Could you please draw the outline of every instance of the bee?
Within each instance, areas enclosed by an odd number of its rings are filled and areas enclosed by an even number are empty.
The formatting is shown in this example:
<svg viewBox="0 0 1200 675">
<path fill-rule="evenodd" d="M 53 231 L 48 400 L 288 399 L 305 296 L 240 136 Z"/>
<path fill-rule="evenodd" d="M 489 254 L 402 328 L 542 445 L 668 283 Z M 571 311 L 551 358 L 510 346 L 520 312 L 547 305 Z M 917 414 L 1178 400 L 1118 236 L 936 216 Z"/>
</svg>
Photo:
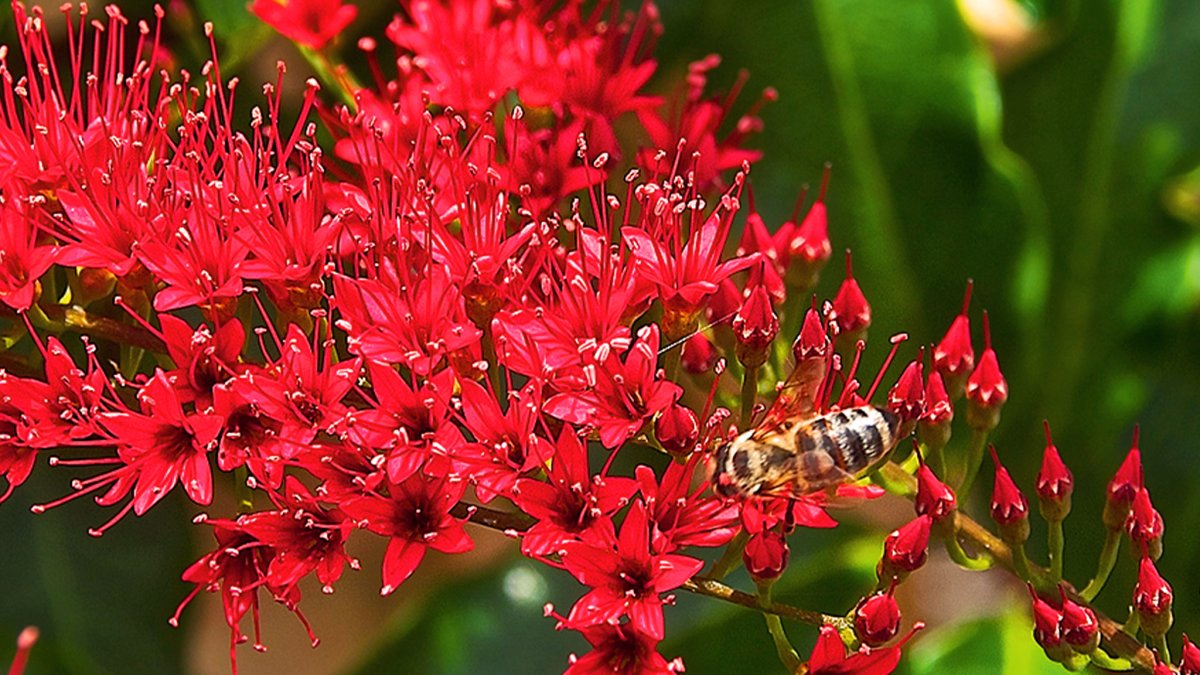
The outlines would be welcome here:
<svg viewBox="0 0 1200 675">
<path fill-rule="evenodd" d="M 860 478 L 882 465 L 901 437 L 901 418 L 890 410 L 872 405 L 860 405 L 820 415 L 817 401 L 826 373 L 827 358 L 810 358 L 800 362 L 784 384 L 762 422 L 720 447 L 715 455 L 712 476 L 714 491 L 723 496 L 800 497 Z"/>
</svg>

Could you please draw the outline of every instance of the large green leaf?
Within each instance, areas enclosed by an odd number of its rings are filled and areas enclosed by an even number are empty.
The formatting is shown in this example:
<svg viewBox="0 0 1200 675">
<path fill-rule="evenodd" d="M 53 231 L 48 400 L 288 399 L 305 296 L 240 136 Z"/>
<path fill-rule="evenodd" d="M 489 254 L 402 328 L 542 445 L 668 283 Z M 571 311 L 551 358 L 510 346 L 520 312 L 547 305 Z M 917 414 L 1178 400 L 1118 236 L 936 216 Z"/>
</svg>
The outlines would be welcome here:
<svg viewBox="0 0 1200 675">
<path fill-rule="evenodd" d="M 86 530 L 114 514 L 111 509 L 103 510 L 86 498 L 35 516 L 29 512 L 30 505 L 60 496 L 69 490 L 63 477 L 67 469 L 52 473 L 44 466 L 0 508 L 0 540 L 5 541 L 0 558 L 0 576 L 4 581 L 4 600 L 0 605 L 0 664 L 11 660 L 17 634 L 25 625 L 37 625 L 41 636 L 33 651 L 28 673 L 154 673 L 180 672 L 184 632 L 171 630 L 166 623 L 190 587 L 179 579 L 190 555 L 189 536 L 193 527 L 177 500 L 168 498 L 140 519 L 132 516 L 98 539 L 89 537 Z"/>
</svg>

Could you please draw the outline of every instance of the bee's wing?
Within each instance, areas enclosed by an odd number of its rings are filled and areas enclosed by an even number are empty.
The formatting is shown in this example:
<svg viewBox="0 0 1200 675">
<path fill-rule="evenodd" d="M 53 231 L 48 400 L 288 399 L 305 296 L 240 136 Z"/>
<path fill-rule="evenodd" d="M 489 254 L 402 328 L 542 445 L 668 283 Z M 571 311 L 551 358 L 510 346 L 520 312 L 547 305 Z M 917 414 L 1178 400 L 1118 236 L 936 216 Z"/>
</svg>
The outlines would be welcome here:
<svg viewBox="0 0 1200 675">
<path fill-rule="evenodd" d="M 776 431 L 786 423 L 806 420 L 817 415 L 818 409 L 817 397 L 828 371 L 829 357 L 810 357 L 799 361 L 782 385 L 773 403 L 757 426 L 753 437 L 757 440 L 769 433 Z"/>
</svg>

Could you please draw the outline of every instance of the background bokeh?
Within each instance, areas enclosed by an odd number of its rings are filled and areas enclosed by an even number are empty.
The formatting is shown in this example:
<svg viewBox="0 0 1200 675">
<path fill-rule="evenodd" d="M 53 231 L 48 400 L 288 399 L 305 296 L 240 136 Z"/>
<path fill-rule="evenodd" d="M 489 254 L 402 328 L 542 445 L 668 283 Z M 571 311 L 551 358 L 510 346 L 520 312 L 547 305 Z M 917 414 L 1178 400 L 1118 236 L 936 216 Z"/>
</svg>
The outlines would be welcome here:
<svg viewBox="0 0 1200 675">
<path fill-rule="evenodd" d="M 854 248 L 856 274 L 875 309 L 875 336 L 905 330 L 920 344 L 937 341 L 959 308 L 966 278 L 975 279 L 975 338 L 982 340 L 977 308 L 985 307 L 1012 395 L 993 439 L 1018 481 L 1030 492 L 1043 447 L 1042 419 L 1050 419 L 1057 444 L 1076 477 L 1075 509 L 1067 523 L 1066 576 L 1080 584 L 1090 578 L 1104 534 L 1100 519 L 1105 484 L 1127 449 L 1134 422 L 1140 422 L 1147 484 L 1168 525 L 1160 569 L 1176 589 L 1176 624 L 1200 634 L 1200 443 L 1200 56 L 1200 2 L 1157 0 L 895 2 L 884 0 L 744 0 L 738 3 L 661 0 L 660 83 L 680 76 L 689 61 L 717 52 L 724 60 L 715 81 L 728 87 L 741 67 L 750 70 L 749 90 L 774 85 L 780 98 L 762 113 L 767 129 L 754 141 L 766 154 L 751 175 L 757 203 L 769 224 L 785 220 L 803 183 L 819 183 L 823 163 L 834 165 L 828 201 L 834 249 Z M 206 548 L 179 498 L 94 540 L 84 530 L 106 517 L 84 500 L 33 518 L 27 506 L 65 493 L 65 476 L 42 470 L 0 510 L 0 663 L 7 663 L 16 633 L 31 622 L 43 630 L 29 673 L 227 673 L 227 635 L 215 596 L 189 608 L 178 631 L 166 622 L 189 589 L 178 574 Z M 377 598 L 379 550 L 360 549 L 364 571 L 349 575 L 329 599 L 310 587 L 305 608 L 324 644 L 313 652 L 293 618 L 265 608 L 266 655 L 240 650 L 244 673 L 556 673 L 583 644 L 576 635 L 556 633 L 541 606 L 569 607 L 580 591 L 570 576 L 522 561 L 504 537 L 477 531 L 481 550 L 467 561 L 436 559 L 394 597 Z M 1003 574 L 957 574 L 938 556 L 903 589 L 906 614 L 932 624 L 910 650 L 901 672 L 1058 673 L 1031 641 L 1024 592 Z M 846 526 L 832 532 L 799 532 L 792 540 L 793 560 L 776 596 L 806 607 L 841 611 L 870 586 L 884 533 L 902 520 L 899 504 L 837 514 Z M 667 614 L 666 656 L 684 655 L 690 673 L 781 672 L 762 621 L 753 613 L 702 598 L 682 597 Z M 195 66 L 206 52 L 197 26 L 215 21 L 224 70 L 251 82 L 273 80 L 276 59 L 289 61 L 289 82 L 303 83 L 303 63 L 293 48 L 246 13 L 243 0 L 172 1 L 168 10 L 180 63 Z M 1125 554 L 1098 604 L 1114 617 L 1124 618 L 1136 561 Z M 395 7 L 364 0 L 348 39 L 383 25 Z M 148 2 L 122 2 L 127 17 L 152 17 Z M 1035 521 L 1030 555 L 1044 559 L 1044 532 Z M 841 277 L 835 261 L 818 290 L 831 295 Z M 789 628 L 798 645 L 812 644 L 813 630 Z M 12 43 L 11 16 L 4 12 L 4 42 Z M 986 515 L 978 494 L 968 509 Z"/>
</svg>

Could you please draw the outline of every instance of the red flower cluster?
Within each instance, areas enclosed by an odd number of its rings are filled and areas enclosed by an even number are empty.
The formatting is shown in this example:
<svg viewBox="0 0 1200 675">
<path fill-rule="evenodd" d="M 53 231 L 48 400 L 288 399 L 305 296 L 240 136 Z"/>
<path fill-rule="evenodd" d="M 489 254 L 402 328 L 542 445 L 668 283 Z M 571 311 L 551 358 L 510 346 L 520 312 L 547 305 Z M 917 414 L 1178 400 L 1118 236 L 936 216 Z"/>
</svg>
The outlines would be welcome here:
<svg viewBox="0 0 1200 675">
<path fill-rule="evenodd" d="M 429 550 L 458 554 L 472 549 L 468 519 L 510 529 L 525 556 L 566 571 L 585 588 L 558 627 L 582 632 L 593 651 L 571 661 L 568 672 L 678 672 L 683 663 L 658 654 L 673 596 L 704 568 L 696 550 L 734 543 L 751 575 L 765 587 L 784 572 L 795 527 L 833 527 L 826 492 L 740 500 L 715 494 L 705 476 L 712 453 L 727 439 L 740 374 L 743 418 L 753 419 L 758 372 L 786 381 L 772 415 L 800 408 L 819 413 L 869 404 L 883 373 L 863 396 L 856 374 L 872 311 L 850 268 L 836 298 L 820 308 L 808 295 L 831 254 L 824 189 L 803 220 L 798 212 L 774 234 L 751 212 L 736 254 L 730 241 L 755 153 L 742 144 L 760 126 L 757 102 L 728 126 L 737 97 L 715 97 L 705 90 L 715 57 L 694 64 L 678 89 L 663 97 L 648 94 L 659 22 L 653 4 L 623 13 L 615 2 L 412 1 L 385 29 L 395 57 L 381 64 L 379 43 L 361 40 L 374 83 L 342 92 L 353 105 L 318 105 L 319 85 L 310 80 L 299 111 L 283 111 L 276 81 L 243 129 L 234 110 L 238 81 L 223 79 L 215 57 L 196 76 L 165 67 L 159 25 L 139 24 L 130 50 L 124 16 L 109 8 L 104 31 L 91 30 L 85 8 L 68 14 L 71 69 L 62 83 L 41 12 L 15 8 L 24 62 L 11 72 L 0 56 L 8 96 L 0 97 L 0 301 L 26 326 L 45 373 L 0 373 L 0 471 L 10 492 L 28 478 L 40 452 L 58 448 L 51 464 L 86 468 L 73 493 L 36 511 L 86 495 L 117 511 L 94 535 L 180 491 L 203 508 L 228 484 L 238 495 L 237 515 L 196 519 L 212 529 L 216 546 L 182 575 L 196 589 L 221 593 L 234 656 L 248 613 L 257 633 L 260 590 L 301 618 L 299 581 L 312 574 L 329 593 L 349 564 L 346 541 L 361 530 L 387 539 L 380 592 L 393 593 L 415 572 Z M 890 673 L 900 657 L 900 609 L 887 587 L 924 564 L 931 530 L 954 522 L 955 492 L 923 465 L 917 474 L 916 519 L 888 537 L 880 567 L 881 587 L 860 604 L 854 621 L 864 647 L 848 653 L 834 629 L 824 627 L 808 672 Z M 1008 391 L 989 340 L 976 368 L 965 305 L 927 367 L 921 352 L 887 393 L 886 410 L 936 451 L 948 441 L 954 401 L 966 393 L 972 427 L 994 427 Z M 285 35 L 322 53 L 355 17 L 352 6 L 257 0 L 251 9 Z M 1153 550 L 1162 528 L 1147 494 L 1120 486 L 1132 537 Z M 773 341 L 785 325 L 803 325 L 793 347 L 795 374 L 788 378 Z M 1058 499 L 1071 485 L 1059 472 L 1046 478 L 1045 499 Z M 836 495 L 860 499 L 882 495 L 874 486 L 843 484 Z M 993 506 L 1006 521 L 1025 517 L 1024 498 Z M 1139 612 L 1163 605 L 1148 575 Z M 105 340 L 62 343 L 54 335 L 70 328 Z M 819 383 L 804 401 L 786 383 L 802 377 Z M 695 333 L 702 323 L 717 326 L 714 341 Z"/>
</svg>

